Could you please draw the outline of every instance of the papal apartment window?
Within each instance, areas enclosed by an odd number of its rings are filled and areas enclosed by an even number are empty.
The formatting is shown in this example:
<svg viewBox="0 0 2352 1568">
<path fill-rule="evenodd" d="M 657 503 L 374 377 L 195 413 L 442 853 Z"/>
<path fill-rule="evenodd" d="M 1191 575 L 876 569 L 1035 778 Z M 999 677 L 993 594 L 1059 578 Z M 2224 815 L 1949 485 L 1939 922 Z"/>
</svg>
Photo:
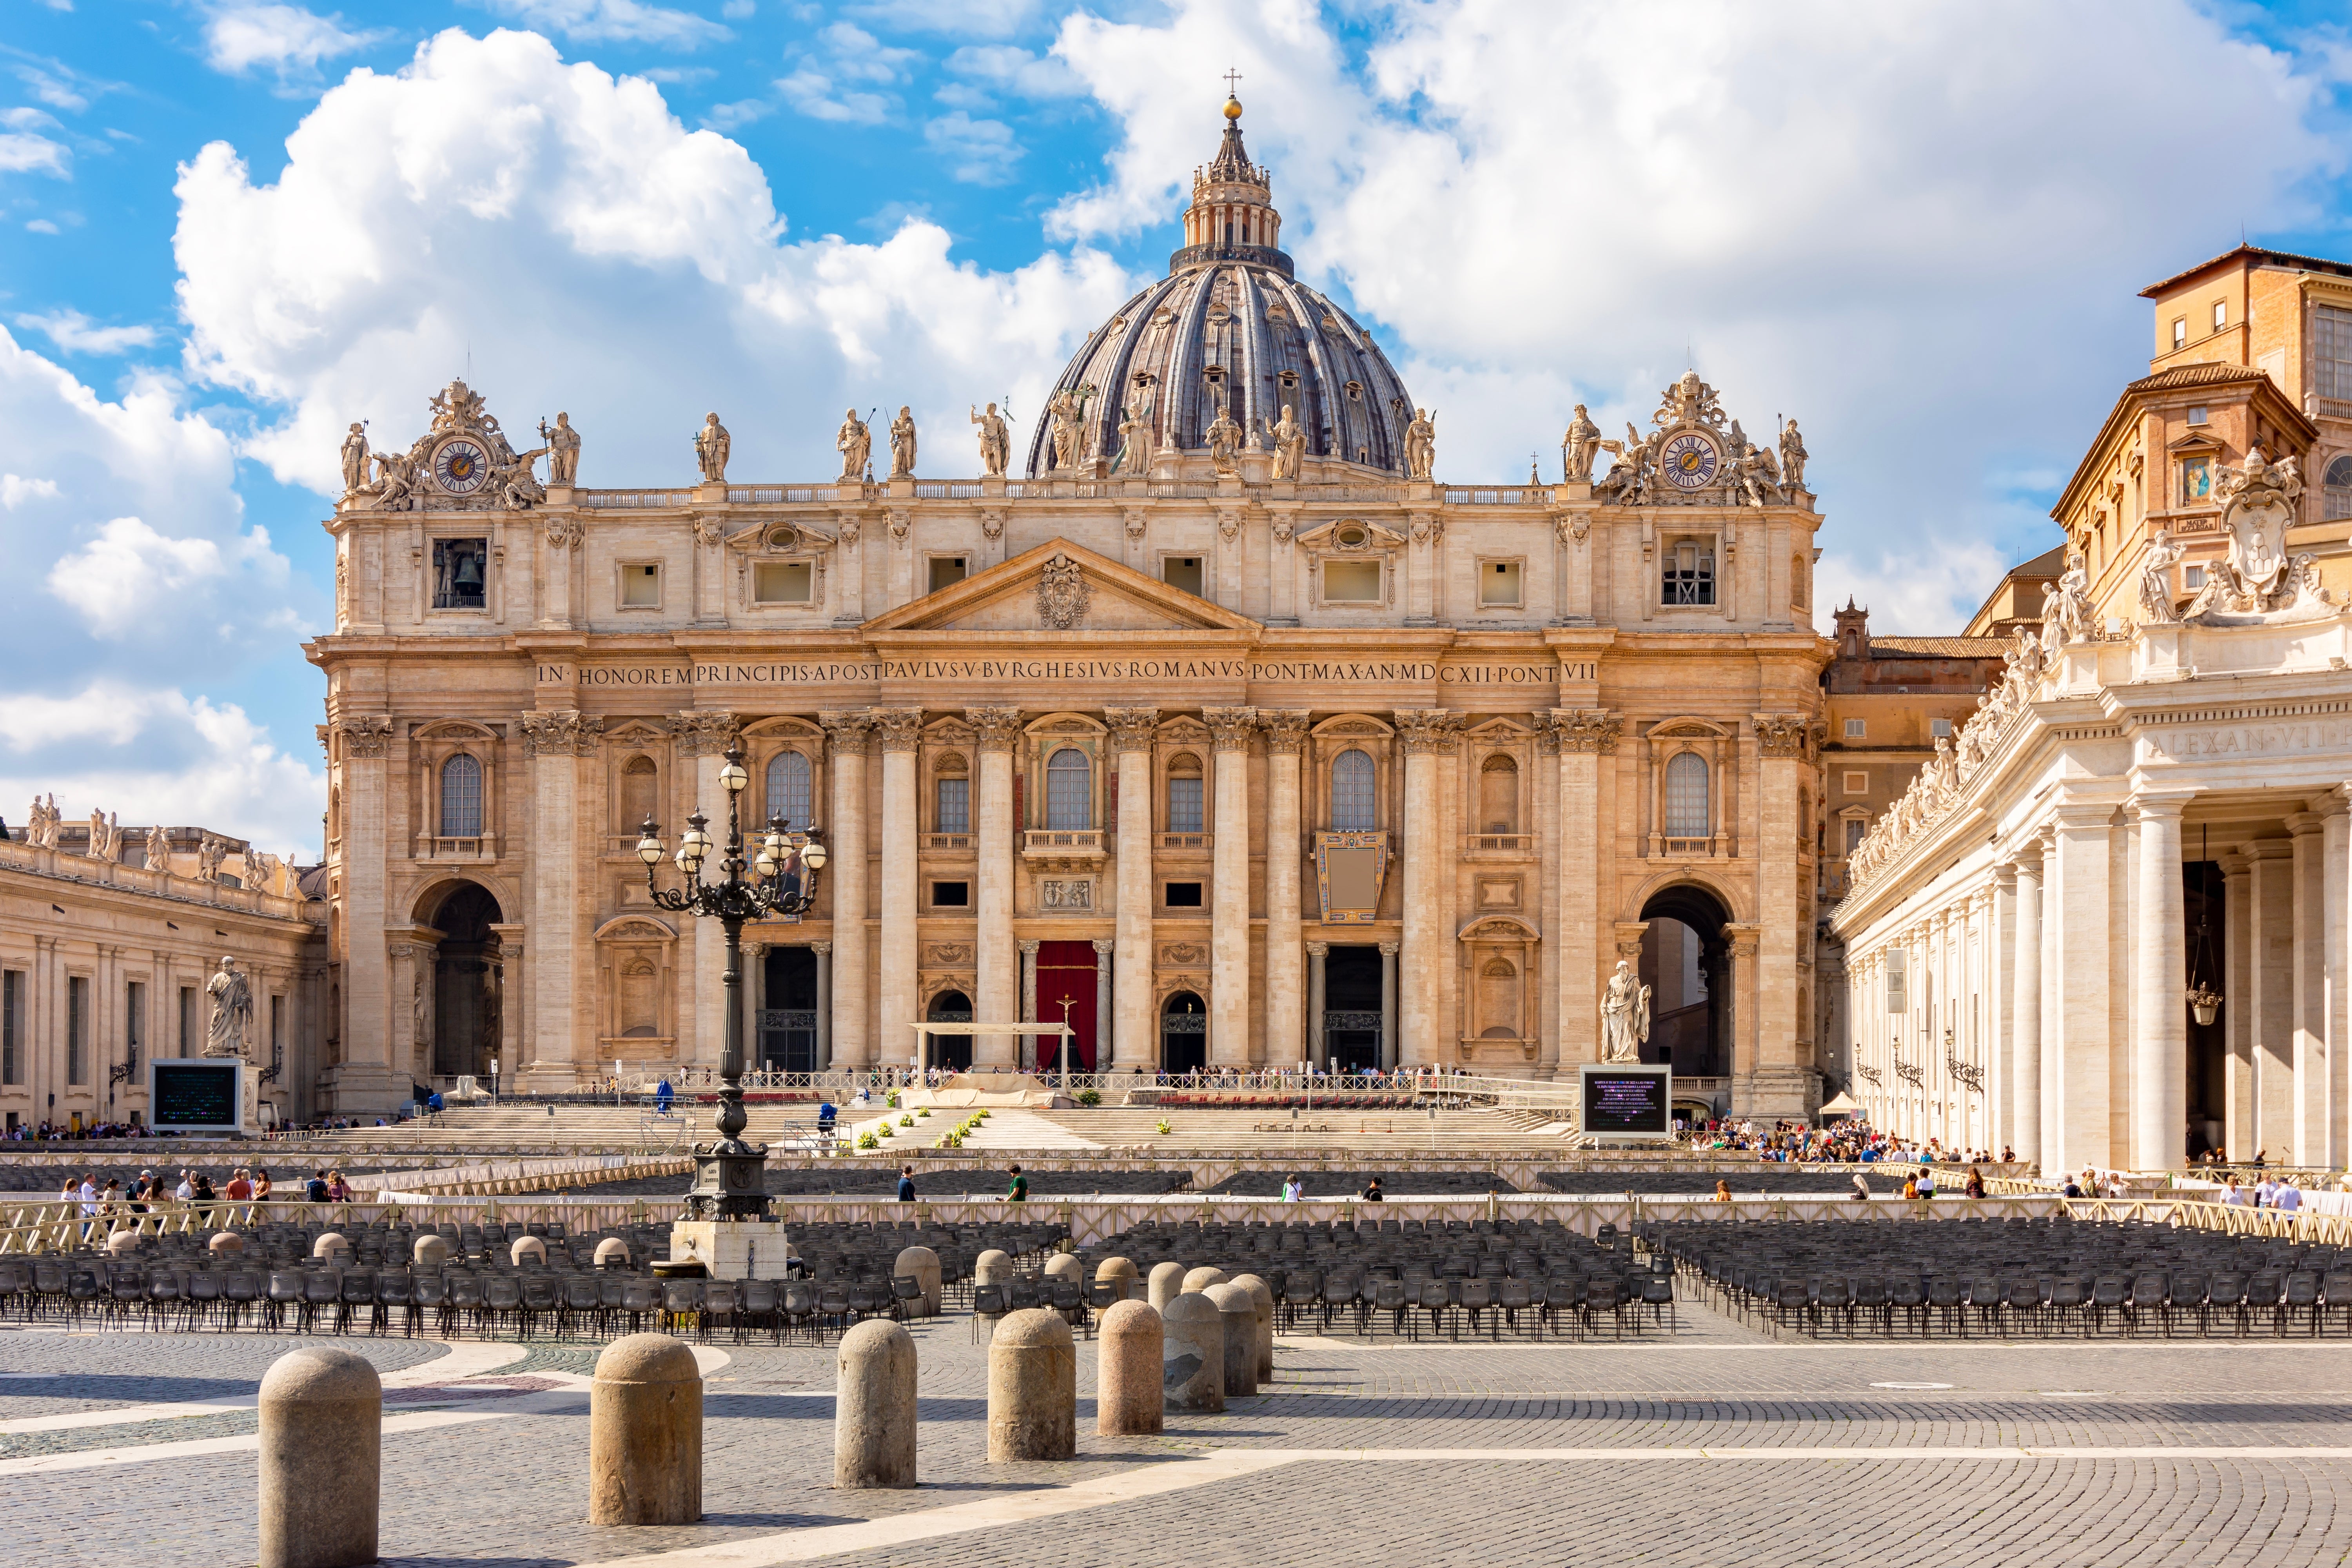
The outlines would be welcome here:
<svg viewBox="0 0 2352 1568">
<path fill-rule="evenodd" d="M 2182 504 L 2200 504 L 2210 499 L 2212 476 L 2210 459 L 2204 458 L 2186 459 L 2180 464 L 2180 500 Z"/>
<path fill-rule="evenodd" d="M 941 834 L 965 834 L 970 832 L 969 791 L 970 780 L 963 777 L 943 777 L 937 780 L 935 785 L 935 831 Z"/>
<path fill-rule="evenodd" d="M 1046 767 L 1046 827 L 1056 830 L 1083 830 L 1091 826 L 1090 764 L 1084 752 L 1068 746 L 1054 753 Z"/>
<path fill-rule="evenodd" d="M 1195 761 L 1190 773 L 1171 773 L 1168 787 L 1169 799 L 1167 830 L 1171 833 L 1199 833 L 1203 831 L 1203 778 Z"/>
<path fill-rule="evenodd" d="M 434 609 L 478 609 L 486 606 L 487 541 L 479 538 L 436 540 L 434 546 Z"/>
<path fill-rule="evenodd" d="M 1197 881 L 1171 882 L 1164 884 L 1164 906 L 1168 908 L 1203 908 L 1202 884 Z"/>
<path fill-rule="evenodd" d="M 1707 767 L 1704 759 L 1694 752 L 1684 752 L 1673 757 L 1666 766 L 1664 784 L 1664 837 L 1671 838 L 1694 839 L 1708 837 L 1709 802 Z"/>
<path fill-rule="evenodd" d="M 2177 318 L 2172 324 L 2172 343 L 2174 348 L 2178 349 L 2185 345 L 2187 331 L 2187 318 Z"/>
<path fill-rule="evenodd" d="M 88 1035 L 89 1026 L 89 978 L 82 976 L 73 976 L 68 979 L 67 1030 L 67 1083 L 79 1086 L 87 1083 Z"/>
<path fill-rule="evenodd" d="M 1375 561 L 1328 561 L 1323 563 L 1324 600 L 1335 604 L 1378 604 L 1381 597 L 1381 563 Z"/>
<path fill-rule="evenodd" d="M 2352 455 L 2336 457 L 2328 463 L 2325 470 L 2324 515 L 2330 520 L 2352 517 Z"/>
<path fill-rule="evenodd" d="M 814 819 L 811 763 L 805 753 L 790 750 L 780 752 L 768 763 L 765 778 L 766 814 L 771 817 L 782 816 L 790 827 L 804 831 Z"/>
<path fill-rule="evenodd" d="M 0 973 L 0 1084 L 16 1085 L 22 1082 L 22 999 L 25 976 L 23 972 L 10 970 Z"/>
<path fill-rule="evenodd" d="M 1667 605 L 1712 605 L 1715 601 L 1715 554 L 1710 545 L 1692 541 L 1681 541 L 1667 547 L 1661 602 Z"/>
<path fill-rule="evenodd" d="M 1843 722 L 1843 738 L 1848 741 L 1859 741 L 1866 739 L 1867 731 L 1866 720 L 1849 718 Z"/>
<path fill-rule="evenodd" d="M 1486 562 L 1481 565 L 1479 603 L 1485 607 L 1516 607 L 1521 604 L 1522 568 L 1518 562 Z"/>
<path fill-rule="evenodd" d="M 2209 407 L 2205 405 L 2191 405 L 2187 412 L 2187 423 L 2193 426 L 2200 426 L 2209 424 Z"/>
<path fill-rule="evenodd" d="M 1370 831 L 1375 826 L 1375 767 L 1370 756 L 1362 751 L 1351 749 L 1340 753 L 1333 762 L 1331 771 L 1331 826 L 1334 831 Z"/>
<path fill-rule="evenodd" d="M 2340 401 L 2352 401 L 2352 310 L 2334 306 L 2315 305 L 2312 314 L 2312 389 L 2319 397 Z"/>
<path fill-rule="evenodd" d="M 969 908 L 969 883 L 965 881 L 936 881 L 931 884 L 931 902 L 934 908 Z"/>
<path fill-rule="evenodd" d="M 1842 772 L 1842 792 L 1850 795 L 1866 795 L 1868 791 L 1868 773 L 1862 770 L 1846 770 Z"/>
<path fill-rule="evenodd" d="M 760 604 L 807 604 L 813 601 L 813 565 L 803 563 L 762 563 L 755 565 L 753 571 L 754 601 Z"/>
<path fill-rule="evenodd" d="M 1197 596 L 1203 595 L 1203 558 L 1198 555 L 1164 557 L 1162 563 L 1162 578 L 1167 584 Z"/>
<path fill-rule="evenodd" d="M 1930 720 L 1930 738 L 1948 738 L 1952 732 L 1951 721 L 1948 719 L 1934 718 Z"/>
<path fill-rule="evenodd" d="M 660 604 L 660 566 L 656 563 L 631 563 L 621 566 L 622 601 L 623 607 L 657 608 Z"/>
<path fill-rule="evenodd" d="M 968 574 L 968 558 L 963 556 L 939 556 L 930 558 L 929 565 L 929 592 L 936 593 L 964 580 Z"/>
<path fill-rule="evenodd" d="M 447 759 L 442 766 L 440 777 L 439 835 L 444 837 L 473 838 L 482 836 L 482 775 L 479 761 L 462 752 Z"/>
</svg>

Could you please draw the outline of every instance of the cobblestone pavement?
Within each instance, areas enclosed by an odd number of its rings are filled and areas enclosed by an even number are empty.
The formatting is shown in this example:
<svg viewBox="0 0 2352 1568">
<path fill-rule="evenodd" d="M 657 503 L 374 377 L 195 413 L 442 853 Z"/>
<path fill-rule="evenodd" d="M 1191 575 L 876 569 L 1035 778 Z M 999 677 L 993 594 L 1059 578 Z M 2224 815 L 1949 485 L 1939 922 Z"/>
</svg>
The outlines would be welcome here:
<svg viewBox="0 0 2352 1568">
<path fill-rule="evenodd" d="M 667 1557 L 667 1568 L 715 1568 L 705 1549 L 729 1545 L 737 1568 L 786 1562 L 915 1565 L 1409 1563 L 1549 1565 L 1564 1562 L 2041 1564 L 2342 1562 L 2352 1550 L 2352 1343 L 2307 1342 L 1775 1343 L 1687 1302 L 1677 1332 L 1621 1343 L 1398 1343 L 1286 1336 L 1269 1391 L 1214 1416 L 1171 1416 L 1163 1437 L 1108 1440 L 1093 1436 L 1094 1346 L 1079 1344 L 1079 1459 L 1067 1464 L 992 1468 L 984 1462 L 985 1362 L 961 1316 L 919 1325 L 922 1487 L 899 1493 L 831 1490 L 833 1348 L 727 1344 L 707 1384 L 706 1521 L 693 1527 L 597 1529 L 583 1524 L 587 1345 L 542 1345 L 487 1373 L 463 1403 L 387 1407 L 383 1540 L 387 1563 L 509 1568 Z M 252 1439 L 189 1419 L 75 1428 L 77 1446 L 110 1432 L 117 1446 L 11 1464 L 0 1526 L 16 1561 L 111 1565 L 131 1540 L 142 1563 L 236 1564 L 256 1557 Z M 0 1331 L 0 1368 L 121 1376 L 129 1365 L 248 1395 L 262 1366 L 294 1341 L 247 1336 L 57 1333 Z M 56 1407 L 55 1384 L 0 1377 L 0 1420 Z M 433 1353 L 428 1342 L 339 1341 L 375 1359 Z M 157 1428 L 221 1440 L 142 1456 Z"/>
</svg>

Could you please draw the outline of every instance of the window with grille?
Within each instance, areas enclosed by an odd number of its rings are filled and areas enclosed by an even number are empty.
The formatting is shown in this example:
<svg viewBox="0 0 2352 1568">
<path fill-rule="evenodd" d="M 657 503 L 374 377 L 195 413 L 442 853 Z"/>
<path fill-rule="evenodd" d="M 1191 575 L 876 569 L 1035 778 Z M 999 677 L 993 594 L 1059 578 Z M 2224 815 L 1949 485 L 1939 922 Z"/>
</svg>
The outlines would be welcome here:
<svg viewBox="0 0 2352 1568">
<path fill-rule="evenodd" d="M 969 779 L 961 777 L 942 777 L 936 781 L 935 831 L 941 834 L 963 834 L 970 833 Z"/>
<path fill-rule="evenodd" d="M 1054 753 L 1046 769 L 1046 827 L 1058 830 L 1081 830 L 1090 827 L 1090 765 L 1085 753 L 1074 748 L 1065 748 Z"/>
<path fill-rule="evenodd" d="M 479 837 L 482 831 L 482 777 L 479 761 L 462 752 L 447 759 L 442 766 L 440 783 L 440 836 L 446 837 Z"/>
<path fill-rule="evenodd" d="M 782 816 L 793 829 L 805 830 L 813 820 L 811 765 L 807 755 L 797 751 L 784 751 L 771 760 L 767 767 L 765 796 L 768 817 Z"/>
<path fill-rule="evenodd" d="M 1331 826 L 1337 831 L 1368 831 L 1375 826 L 1375 767 L 1368 753 L 1352 749 L 1339 754 L 1332 763 L 1331 790 Z"/>
<path fill-rule="evenodd" d="M 82 975 L 68 978 L 67 1033 L 67 1083 L 79 1086 L 87 1083 L 87 1047 L 89 1022 L 89 979 Z"/>
<path fill-rule="evenodd" d="M 2352 517 L 2352 456 L 2340 456 L 2332 460 L 2325 470 L 2324 510 L 2326 518 L 2332 520 Z"/>
<path fill-rule="evenodd" d="M 1715 601 L 1715 556 L 1711 544 L 1685 540 L 1667 547 L 1661 601 L 1667 605 L 1712 605 Z"/>
<path fill-rule="evenodd" d="M 22 1083 L 21 1032 L 23 971 L 0 971 L 0 1083 L 14 1085 Z"/>
<path fill-rule="evenodd" d="M 2312 338 L 2312 372 L 2314 391 L 2323 398 L 2352 401 L 2352 310 L 2318 304 L 2313 308 Z"/>
<path fill-rule="evenodd" d="M 1199 774 L 1171 777 L 1169 785 L 1169 815 L 1167 831 L 1173 833 L 1198 833 L 1203 831 L 1203 780 Z"/>
<path fill-rule="evenodd" d="M 1705 838 L 1709 835 L 1707 763 L 1695 752 L 1682 752 L 1670 760 L 1665 770 L 1664 836 L 1671 838 Z"/>
</svg>

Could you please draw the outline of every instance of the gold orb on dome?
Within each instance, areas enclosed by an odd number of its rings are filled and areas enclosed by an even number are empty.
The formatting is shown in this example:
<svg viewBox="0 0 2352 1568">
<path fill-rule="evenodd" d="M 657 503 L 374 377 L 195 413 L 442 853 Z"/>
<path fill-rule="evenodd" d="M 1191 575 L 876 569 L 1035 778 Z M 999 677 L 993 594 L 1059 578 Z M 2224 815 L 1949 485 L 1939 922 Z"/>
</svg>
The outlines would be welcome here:
<svg viewBox="0 0 2352 1568">
<path fill-rule="evenodd" d="M 1231 121 L 1236 121 L 1242 116 L 1243 109 L 1237 99 L 1230 96 L 1223 110 L 1224 117 Z"/>
</svg>

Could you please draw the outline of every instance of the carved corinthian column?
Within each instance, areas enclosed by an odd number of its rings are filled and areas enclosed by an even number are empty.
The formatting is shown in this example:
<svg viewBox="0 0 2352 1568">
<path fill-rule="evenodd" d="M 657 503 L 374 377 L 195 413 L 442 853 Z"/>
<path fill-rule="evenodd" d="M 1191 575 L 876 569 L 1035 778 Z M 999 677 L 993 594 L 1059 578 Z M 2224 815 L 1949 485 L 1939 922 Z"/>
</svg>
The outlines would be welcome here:
<svg viewBox="0 0 2352 1568">
<path fill-rule="evenodd" d="M 1622 717 L 1608 710 L 1552 710 L 1549 716 L 1559 755 L 1558 815 L 1561 868 L 1558 888 L 1559 1073 L 1573 1074 L 1580 1064 L 1600 1060 L 1599 1008 L 1603 978 L 1618 956 L 1601 926 L 1597 879 L 1600 874 L 1600 771 L 1604 757 L 1614 756 Z"/>
<path fill-rule="evenodd" d="M 1249 1060 L 1249 868 L 1247 748 L 1255 720 L 1255 709 L 1244 708 L 1204 709 L 1203 719 L 1211 730 L 1214 761 L 1214 821 L 1213 858 L 1211 1061 L 1216 1065 L 1245 1066 Z"/>
<path fill-rule="evenodd" d="M 879 1060 L 888 1064 L 915 1059 L 915 1034 L 907 1026 L 917 1021 L 918 971 L 917 888 L 919 863 L 917 831 L 917 756 L 922 716 L 920 708 L 877 710 L 883 762 L 879 952 L 876 955 L 880 977 Z"/>
<path fill-rule="evenodd" d="M 876 1058 L 868 1007 L 870 968 L 866 912 L 870 868 L 866 811 L 867 748 L 874 720 L 864 711 L 832 711 L 819 714 L 831 741 L 826 751 L 832 765 L 831 809 L 828 822 L 830 896 L 834 940 L 830 1057 L 825 1065 L 851 1068 L 872 1065 Z"/>
<path fill-rule="evenodd" d="M 592 902 L 580 896 L 586 863 L 598 848 L 582 834 L 579 817 L 581 758 L 593 755 L 604 721 L 569 709 L 525 714 L 520 722 L 532 771 L 531 916 L 537 933 L 530 944 L 529 987 L 534 1013 L 530 1060 L 517 1082 L 570 1088 L 576 1061 L 594 1059 L 593 1003 L 587 999 L 588 977 L 575 968 L 575 956 L 591 952 Z"/>
<path fill-rule="evenodd" d="M 1018 952 L 1013 931 L 1014 861 L 1013 809 L 1013 749 L 1020 731 L 1021 712 L 1015 708 L 970 708 L 964 715 L 978 735 L 977 866 L 976 939 L 978 994 L 974 999 L 977 1017 L 984 1021 L 1012 1020 L 1018 1016 Z M 1018 1067 L 1013 1037 L 990 1036 L 973 1041 L 975 1067 Z"/>
<path fill-rule="evenodd" d="M 1452 962 L 1439 900 L 1441 878 L 1450 875 L 1451 859 L 1439 837 L 1443 831 L 1441 765 L 1452 716 L 1441 710 L 1407 710 L 1394 712 L 1399 741 L 1405 756 L 1404 801 L 1402 827 L 1403 879 L 1400 989 L 1401 1018 L 1398 1067 L 1435 1065 L 1445 1059 L 1440 1045 L 1453 1020 L 1441 1017 L 1443 968 Z"/>
<path fill-rule="evenodd" d="M 1153 790 L 1151 744 L 1159 716 L 1154 709 L 1109 709 L 1103 713 L 1118 762 L 1117 877 L 1113 1005 L 1109 1026 L 1111 1070 L 1148 1071 L 1155 1065 L 1157 1043 L 1152 1016 L 1153 963 Z"/>
<path fill-rule="evenodd" d="M 726 1006 L 731 994 L 725 984 L 725 941 L 718 921 L 696 919 L 686 921 L 682 936 L 689 950 L 691 1003 L 690 1038 L 679 1042 L 676 1058 L 681 1062 L 718 1068 L 725 1047 Z M 674 725 L 678 755 L 690 782 L 690 809 L 711 814 L 719 837 L 723 837 L 726 793 L 719 780 L 727 749 L 740 731 L 740 721 L 733 712 L 695 710 L 677 713 Z M 759 805 L 747 799 L 744 811 L 754 824 L 761 820 Z"/>
<path fill-rule="evenodd" d="M 1260 719 L 1266 736 L 1266 841 L 1265 879 L 1266 935 L 1265 1060 L 1270 1067 L 1307 1060 L 1307 1032 L 1302 1000 L 1300 763 L 1310 715 L 1305 710 L 1261 711 Z"/>
</svg>

